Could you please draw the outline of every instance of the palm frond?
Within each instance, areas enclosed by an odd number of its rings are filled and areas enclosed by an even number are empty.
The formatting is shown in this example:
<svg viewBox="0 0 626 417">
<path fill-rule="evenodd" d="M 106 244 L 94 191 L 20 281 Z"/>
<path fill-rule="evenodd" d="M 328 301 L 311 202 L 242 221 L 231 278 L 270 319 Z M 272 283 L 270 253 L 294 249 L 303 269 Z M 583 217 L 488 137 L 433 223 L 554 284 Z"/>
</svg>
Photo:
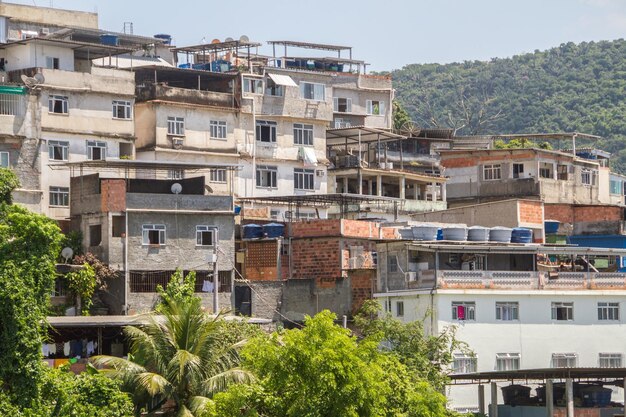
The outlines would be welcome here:
<svg viewBox="0 0 626 417">
<path fill-rule="evenodd" d="M 207 412 L 209 405 L 214 404 L 213 400 L 207 397 L 201 396 L 194 396 L 189 399 L 188 404 L 189 408 L 194 415 L 201 415 Z"/>
<path fill-rule="evenodd" d="M 246 370 L 238 368 L 233 368 L 220 373 L 213 376 L 204 381 L 203 388 L 205 395 L 209 395 L 226 390 L 230 385 L 237 384 L 248 384 L 254 382 L 256 379 L 252 373 Z"/>
<path fill-rule="evenodd" d="M 167 396 L 172 390 L 172 386 L 169 381 L 162 376 L 158 374 L 150 372 L 144 372 L 137 375 L 135 379 L 136 383 L 152 396 Z"/>
</svg>

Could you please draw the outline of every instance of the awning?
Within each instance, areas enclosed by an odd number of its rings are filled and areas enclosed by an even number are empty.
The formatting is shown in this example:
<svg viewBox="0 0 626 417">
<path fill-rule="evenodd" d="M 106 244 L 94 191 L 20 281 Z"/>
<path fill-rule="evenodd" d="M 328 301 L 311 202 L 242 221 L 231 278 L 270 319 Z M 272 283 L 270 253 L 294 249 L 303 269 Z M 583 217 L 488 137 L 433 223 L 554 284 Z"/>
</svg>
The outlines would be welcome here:
<svg viewBox="0 0 626 417">
<path fill-rule="evenodd" d="M 294 82 L 292 78 L 286 75 L 284 75 L 268 73 L 268 76 L 278 85 L 294 87 L 298 87 L 298 85 Z"/>
<path fill-rule="evenodd" d="M 0 94 L 25 95 L 26 91 L 27 88 L 22 86 L 4 85 L 0 85 Z"/>
</svg>

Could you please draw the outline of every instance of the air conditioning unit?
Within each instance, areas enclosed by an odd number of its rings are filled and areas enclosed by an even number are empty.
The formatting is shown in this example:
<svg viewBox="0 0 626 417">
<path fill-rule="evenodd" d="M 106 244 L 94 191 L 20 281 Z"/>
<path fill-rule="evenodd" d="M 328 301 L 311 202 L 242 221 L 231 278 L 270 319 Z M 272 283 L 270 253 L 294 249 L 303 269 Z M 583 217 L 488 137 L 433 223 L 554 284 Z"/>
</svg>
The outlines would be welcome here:
<svg viewBox="0 0 626 417">
<path fill-rule="evenodd" d="M 181 149 L 184 143 L 184 139 L 179 137 L 176 137 L 172 138 L 172 144 L 174 149 Z"/>
<path fill-rule="evenodd" d="M 416 281 L 417 279 L 417 272 L 406 272 L 405 275 L 407 281 L 409 282 Z"/>
<path fill-rule="evenodd" d="M 316 170 L 316 176 L 319 177 L 324 177 L 325 173 L 324 170 Z"/>
</svg>

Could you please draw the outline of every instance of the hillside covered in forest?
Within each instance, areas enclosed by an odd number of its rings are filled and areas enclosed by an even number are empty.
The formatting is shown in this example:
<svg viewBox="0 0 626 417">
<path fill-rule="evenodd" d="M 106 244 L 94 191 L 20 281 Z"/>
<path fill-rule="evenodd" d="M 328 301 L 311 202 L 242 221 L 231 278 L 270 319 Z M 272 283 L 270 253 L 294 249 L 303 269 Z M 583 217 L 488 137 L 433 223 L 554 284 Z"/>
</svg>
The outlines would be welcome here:
<svg viewBox="0 0 626 417">
<path fill-rule="evenodd" d="M 539 133 L 565 131 L 576 131 L 601 136 L 605 139 L 594 145 L 614 153 L 613 168 L 626 173 L 626 40 L 620 39 L 613 41 L 585 42 L 580 44 L 568 43 L 549 50 L 518 55 L 504 59 L 494 58 L 488 62 L 476 61 L 447 64 L 413 64 L 392 72 L 397 99 L 403 104 L 413 120 L 421 127 L 451 127 L 462 135 L 520 133 Z"/>
</svg>

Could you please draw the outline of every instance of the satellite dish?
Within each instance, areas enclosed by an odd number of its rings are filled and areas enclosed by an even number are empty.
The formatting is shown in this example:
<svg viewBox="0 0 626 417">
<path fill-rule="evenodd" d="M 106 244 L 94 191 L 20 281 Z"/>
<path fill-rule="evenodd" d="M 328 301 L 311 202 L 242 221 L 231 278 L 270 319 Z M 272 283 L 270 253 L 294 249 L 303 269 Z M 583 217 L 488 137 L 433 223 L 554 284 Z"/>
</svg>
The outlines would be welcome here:
<svg viewBox="0 0 626 417">
<path fill-rule="evenodd" d="M 38 84 L 43 84 L 45 81 L 44 75 L 41 73 L 37 73 L 32 77 L 36 80 Z"/>
<path fill-rule="evenodd" d="M 173 194 L 177 194 L 177 195 L 181 193 L 182 191 L 182 185 L 179 183 L 173 183 L 171 187 L 171 191 Z"/>
<path fill-rule="evenodd" d="M 242 35 L 239 39 L 240 42 L 249 42 L 249 37 L 245 35 Z"/>
<path fill-rule="evenodd" d="M 234 39 L 230 37 L 228 37 L 223 41 L 226 42 L 230 42 L 234 41 Z"/>
<path fill-rule="evenodd" d="M 64 247 L 61 252 L 61 256 L 64 258 L 66 263 L 68 263 L 68 260 L 72 258 L 74 253 L 73 249 L 69 247 Z"/>
</svg>

